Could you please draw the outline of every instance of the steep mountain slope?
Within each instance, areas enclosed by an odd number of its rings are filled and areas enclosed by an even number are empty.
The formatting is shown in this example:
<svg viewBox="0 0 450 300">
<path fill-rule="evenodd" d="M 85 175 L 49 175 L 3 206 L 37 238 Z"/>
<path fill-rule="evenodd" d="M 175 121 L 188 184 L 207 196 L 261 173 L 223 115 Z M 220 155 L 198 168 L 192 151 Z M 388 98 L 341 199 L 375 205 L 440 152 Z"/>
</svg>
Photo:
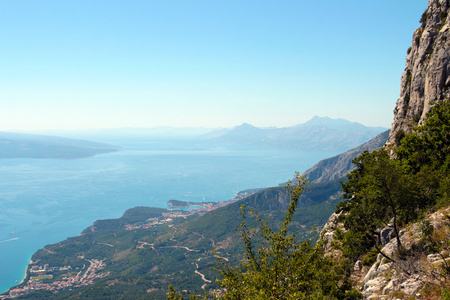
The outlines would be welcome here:
<svg viewBox="0 0 450 300">
<path fill-rule="evenodd" d="M 311 182 L 314 183 L 324 182 L 341 178 L 354 168 L 352 160 L 364 151 L 371 151 L 383 147 L 388 137 L 389 131 L 385 131 L 369 141 L 360 146 L 339 155 L 326 159 L 322 160 L 302 174 Z"/>
<path fill-rule="evenodd" d="M 423 14 L 421 20 L 422 25 L 414 32 L 412 45 L 408 50 L 405 69 L 401 78 L 400 95 L 394 110 L 394 118 L 388 141 L 389 145 L 398 144 L 404 133 L 409 133 L 416 124 L 423 124 L 427 113 L 432 105 L 432 102 L 439 102 L 449 98 L 450 94 L 450 31 L 449 2 L 446 0 L 434 0 L 429 2 L 428 8 Z"/>
</svg>

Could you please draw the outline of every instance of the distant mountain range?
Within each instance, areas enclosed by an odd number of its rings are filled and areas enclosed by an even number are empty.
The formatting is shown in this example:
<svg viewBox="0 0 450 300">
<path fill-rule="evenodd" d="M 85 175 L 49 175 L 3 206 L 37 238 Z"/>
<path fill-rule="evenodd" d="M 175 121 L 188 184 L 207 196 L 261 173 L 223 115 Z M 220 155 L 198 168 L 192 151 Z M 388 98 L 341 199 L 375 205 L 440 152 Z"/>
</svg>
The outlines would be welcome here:
<svg viewBox="0 0 450 300">
<path fill-rule="evenodd" d="M 167 126 L 163 126 L 150 128 L 121 128 L 99 129 L 73 130 L 59 130 L 33 131 L 32 133 L 49 135 L 70 137 L 86 139 L 95 139 L 99 137 L 112 136 L 123 138 L 129 137 L 133 138 L 138 137 L 195 137 L 217 142 L 258 145 L 264 145 L 295 148 L 300 149 L 326 150 L 345 151 L 361 145 L 387 129 L 382 127 L 368 127 L 356 122 L 352 122 L 342 119 L 334 119 L 327 117 L 320 117 L 316 116 L 307 122 L 288 127 L 279 128 L 273 127 L 259 128 L 247 123 L 231 128 L 182 127 L 180 128 Z"/>
<path fill-rule="evenodd" d="M 217 130 L 203 136 L 213 141 L 222 142 L 243 144 L 266 145 L 298 148 L 299 149 L 332 150 L 345 151 L 361 145 L 387 129 L 382 127 L 367 127 L 359 123 L 349 121 L 342 119 L 332 119 L 328 117 L 320 117 L 316 116 L 309 121 L 305 123 L 283 128 L 259 128 L 246 123 L 231 129 L 223 129 Z"/>
<path fill-rule="evenodd" d="M 7 132 L 0 132 L 0 158 L 47 158 L 70 159 L 89 157 L 98 154 L 112 152 L 118 150 L 118 147 L 101 143 L 87 141 L 83 140 L 63 138 L 59 137 L 51 136 L 28 134 Z"/>
</svg>

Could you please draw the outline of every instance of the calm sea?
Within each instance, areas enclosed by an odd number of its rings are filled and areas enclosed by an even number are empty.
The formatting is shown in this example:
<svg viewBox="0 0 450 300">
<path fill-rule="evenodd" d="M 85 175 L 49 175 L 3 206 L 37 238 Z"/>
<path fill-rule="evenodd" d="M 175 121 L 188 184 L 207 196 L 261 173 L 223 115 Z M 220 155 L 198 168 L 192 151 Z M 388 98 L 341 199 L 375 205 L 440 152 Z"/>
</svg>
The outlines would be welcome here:
<svg viewBox="0 0 450 300">
<path fill-rule="evenodd" d="M 150 206 L 168 208 L 166 202 L 171 199 L 191 201 L 222 201 L 232 198 L 236 192 L 244 189 L 274 186 L 287 181 L 297 171 L 303 172 L 321 159 L 336 155 L 336 152 L 304 151 L 281 148 L 220 144 L 191 139 L 137 139 L 103 138 L 103 141 L 122 147 L 121 151 L 84 159 L 66 160 L 42 159 L 0 159 L 0 292 L 3 292 L 23 279 L 26 267 L 33 253 L 48 244 L 57 242 L 78 234 L 98 219 L 119 218 L 126 209 L 137 206 Z"/>
</svg>

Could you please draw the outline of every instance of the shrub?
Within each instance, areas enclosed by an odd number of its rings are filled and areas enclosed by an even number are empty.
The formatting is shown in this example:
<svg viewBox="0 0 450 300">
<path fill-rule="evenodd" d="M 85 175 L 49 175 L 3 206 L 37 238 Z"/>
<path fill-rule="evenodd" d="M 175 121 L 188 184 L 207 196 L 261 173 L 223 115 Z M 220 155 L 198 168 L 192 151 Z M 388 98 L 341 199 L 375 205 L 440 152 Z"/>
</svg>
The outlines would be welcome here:
<svg viewBox="0 0 450 300">
<path fill-rule="evenodd" d="M 376 248 L 372 248 L 366 255 L 362 261 L 363 262 L 361 262 L 363 266 L 370 266 L 374 264 L 379 253 L 377 249 Z"/>
<path fill-rule="evenodd" d="M 426 22 L 428 17 L 428 9 L 424 11 L 419 21 L 422 25 L 422 27 L 425 27 L 426 26 Z"/>
<path fill-rule="evenodd" d="M 401 140 L 405 137 L 405 133 L 403 129 L 401 129 L 397 131 L 395 135 L 395 144 L 398 146 L 402 145 L 401 144 Z"/>
</svg>

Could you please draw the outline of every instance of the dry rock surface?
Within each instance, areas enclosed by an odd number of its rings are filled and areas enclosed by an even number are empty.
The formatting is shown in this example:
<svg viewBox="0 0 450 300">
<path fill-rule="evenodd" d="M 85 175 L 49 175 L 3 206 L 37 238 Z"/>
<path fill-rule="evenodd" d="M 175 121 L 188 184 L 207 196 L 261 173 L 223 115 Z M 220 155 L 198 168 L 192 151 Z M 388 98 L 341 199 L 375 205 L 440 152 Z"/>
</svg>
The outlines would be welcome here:
<svg viewBox="0 0 450 300">
<path fill-rule="evenodd" d="M 422 26 L 414 32 L 413 37 L 412 45 L 408 50 L 405 69 L 401 78 L 401 88 L 400 97 L 397 102 L 394 111 L 394 118 L 387 144 L 392 145 L 396 144 L 405 133 L 409 133 L 415 125 L 419 125 L 423 124 L 426 118 L 426 114 L 432 106 L 432 102 L 439 102 L 449 98 L 450 94 L 450 20 L 449 12 L 450 6 L 449 0 L 429 0 L 428 8 L 424 13 L 421 19 Z"/>
<path fill-rule="evenodd" d="M 396 238 L 390 234 L 387 241 L 381 250 L 384 254 L 393 260 L 386 259 L 382 254 L 378 254 L 376 261 L 369 267 L 362 267 L 360 259 L 356 262 L 353 271 L 353 278 L 356 286 L 362 293 L 365 299 L 430 299 L 426 294 L 426 289 L 440 288 L 450 279 L 445 274 L 445 267 L 450 265 L 449 246 L 447 242 L 450 238 L 450 208 L 444 208 L 430 215 L 425 219 L 433 228 L 433 236 L 429 238 L 441 245 L 443 249 L 438 253 L 427 254 L 426 245 L 427 241 L 420 228 L 423 221 L 411 225 L 400 231 L 399 235 L 403 248 L 399 249 Z M 339 214 L 334 213 L 330 218 L 322 231 L 321 238 L 326 240 L 325 247 L 326 253 L 337 258 L 342 257 L 342 252 L 338 250 L 335 232 L 338 228 L 343 230 L 343 224 L 339 222 Z"/>
</svg>

